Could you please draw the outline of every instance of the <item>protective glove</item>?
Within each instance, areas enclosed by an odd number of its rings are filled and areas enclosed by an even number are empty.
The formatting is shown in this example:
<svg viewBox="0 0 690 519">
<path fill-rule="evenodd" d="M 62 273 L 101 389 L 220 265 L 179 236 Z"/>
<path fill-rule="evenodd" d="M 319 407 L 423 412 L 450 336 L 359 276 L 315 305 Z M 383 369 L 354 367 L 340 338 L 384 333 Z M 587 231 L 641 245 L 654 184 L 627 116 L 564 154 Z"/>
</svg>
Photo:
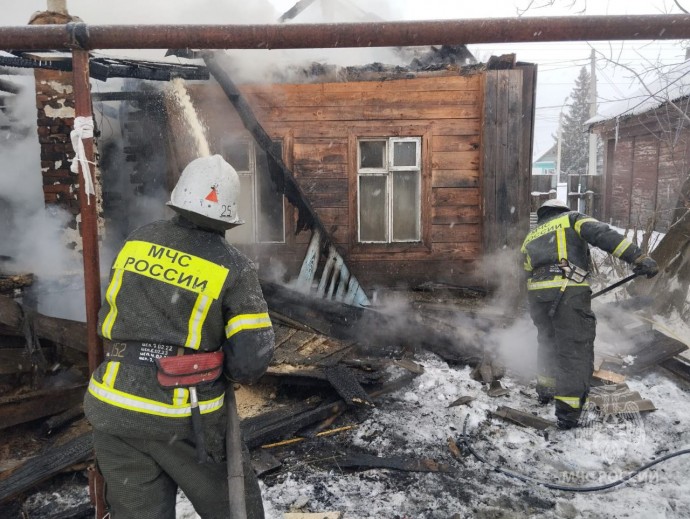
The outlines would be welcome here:
<svg viewBox="0 0 690 519">
<path fill-rule="evenodd" d="M 222 348 L 224 353 L 225 373 L 229 379 L 239 383 L 250 384 L 256 382 L 264 373 L 268 367 L 273 355 L 275 339 L 273 328 L 237 333 L 223 343 Z"/>
<path fill-rule="evenodd" d="M 659 268 L 655 260 L 648 256 L 643 254 L 633 261 L 633 272 L 638 275 L 646 275 L 647 278 L 652 278 L 659 272 Z"/>
</svg>

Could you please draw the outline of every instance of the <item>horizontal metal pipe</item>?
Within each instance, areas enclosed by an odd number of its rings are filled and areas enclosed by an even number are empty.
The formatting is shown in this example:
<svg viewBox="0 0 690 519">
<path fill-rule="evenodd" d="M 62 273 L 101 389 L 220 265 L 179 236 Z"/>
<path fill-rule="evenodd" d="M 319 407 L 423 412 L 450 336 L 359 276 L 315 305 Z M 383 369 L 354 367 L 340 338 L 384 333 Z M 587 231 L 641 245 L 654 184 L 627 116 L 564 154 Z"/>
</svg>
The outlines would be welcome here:
<svg viewBox="0 0 690 519">
<path fill-rule="evenodd" d="M 212 25 L 89 25 L 80 23 L 57 26 L 53 25 L 12 27 L 0 27 L 0 49 L 113 49 L 142 48 L 245 49 L 377 47 L 522 42 L 587 41 L 614 40 L 661 40 L 690 38 L 690 15 L 662 15 L 534 17 L 362 23 L 322 24 Z"/>
</svg>

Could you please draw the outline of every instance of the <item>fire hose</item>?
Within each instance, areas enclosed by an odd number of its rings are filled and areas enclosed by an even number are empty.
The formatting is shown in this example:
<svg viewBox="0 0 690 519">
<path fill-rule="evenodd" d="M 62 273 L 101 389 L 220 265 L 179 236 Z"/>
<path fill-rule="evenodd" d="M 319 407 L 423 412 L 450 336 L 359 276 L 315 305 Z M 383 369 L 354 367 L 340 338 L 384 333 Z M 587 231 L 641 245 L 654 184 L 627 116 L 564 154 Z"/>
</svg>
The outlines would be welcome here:
<svg viewBox="0 0 690 519">
<path fill-rule="evenodd" d="M 502 466 L 493 464 L 480 455 L 471 445 L 467 433 L 469 414 L 465 417 L 462 434 L 462 443 L 465 449 L 475 457 L 479 461 L 490 467 L 493 471 L 498 472 L 523 482 L 542 486 L 554 490 L 578 492 L 591 492 L 607 490 L 622 484 L 633 478 L 642 472 L 656 465 L 672 458 L 686 454 L 690 454 L 690 449 L 685 449 L 677 451 L 651 461 L 637 468 L 627 475 L 615 481 L 606 484 L 591 486 L 572 486 L 562 485 L 540 480 L 528 475 L 515 471 L 504 468 Z"/>
</svg>

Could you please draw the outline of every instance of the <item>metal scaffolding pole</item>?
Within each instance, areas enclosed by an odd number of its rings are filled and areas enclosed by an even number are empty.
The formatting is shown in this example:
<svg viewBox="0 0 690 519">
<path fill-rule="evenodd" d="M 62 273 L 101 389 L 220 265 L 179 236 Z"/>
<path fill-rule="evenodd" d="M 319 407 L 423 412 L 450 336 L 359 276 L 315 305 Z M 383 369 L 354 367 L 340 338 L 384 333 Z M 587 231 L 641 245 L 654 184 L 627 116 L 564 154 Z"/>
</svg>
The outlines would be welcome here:
<svg viewBox="0 0 690 519">
<path fill-rule="evenodd" d="M 106 49 L 157 48 L 233 49 L 324 48 L 413 46 L 451 44 L 623 40 L 656 40 L 685 39 L 690 37 L 690 14 L 660 15 L 579 16 L 563 17 L 526 17 L 454 20 L 321 24 L 209 25 L 89 25 L 82 23 L 19 27 L 0 27 L 0 49 Z"/>
</svg>

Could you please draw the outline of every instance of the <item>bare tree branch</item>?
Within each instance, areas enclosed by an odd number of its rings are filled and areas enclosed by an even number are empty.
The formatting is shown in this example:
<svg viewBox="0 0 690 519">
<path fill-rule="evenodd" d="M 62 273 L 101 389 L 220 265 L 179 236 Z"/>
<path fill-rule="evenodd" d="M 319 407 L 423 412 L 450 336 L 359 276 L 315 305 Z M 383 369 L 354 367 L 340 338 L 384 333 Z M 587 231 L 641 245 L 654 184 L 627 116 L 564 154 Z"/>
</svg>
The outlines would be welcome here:
<svg viewBox="0 0 690 519">
<path fill-rule="evenodd" d="M 660 102 L 661 104 L 666 103 L 679 113 L 679 115 L 685 120 L 690 123 L 690 117 L 676 104 L 670 98 L 658 95 L 664 90 L 662 89 L 656 92 L 652 92 L 645 81 L 638 72 L 629 66 L 622 63 L 613 61 L 598 50 L 594 49 L 596 53 L 600 55 L 605 61 L 610 62 L 616 66 L 620 66 L 633 74 L 651 98 Z M 667 88 L 687 75 L 686 73 L 668 84 L 663 88 Z M 644 100 L 639 103 L 642 104 Z"/>
<path fill-rule="evenodd" d="M 674 2 L 679 9 L 683 12 L 687 14 L 690 14 L 690 12 L 689 12 L 680 4 L 678 0 L 674 0 Z"/>
</svg>

